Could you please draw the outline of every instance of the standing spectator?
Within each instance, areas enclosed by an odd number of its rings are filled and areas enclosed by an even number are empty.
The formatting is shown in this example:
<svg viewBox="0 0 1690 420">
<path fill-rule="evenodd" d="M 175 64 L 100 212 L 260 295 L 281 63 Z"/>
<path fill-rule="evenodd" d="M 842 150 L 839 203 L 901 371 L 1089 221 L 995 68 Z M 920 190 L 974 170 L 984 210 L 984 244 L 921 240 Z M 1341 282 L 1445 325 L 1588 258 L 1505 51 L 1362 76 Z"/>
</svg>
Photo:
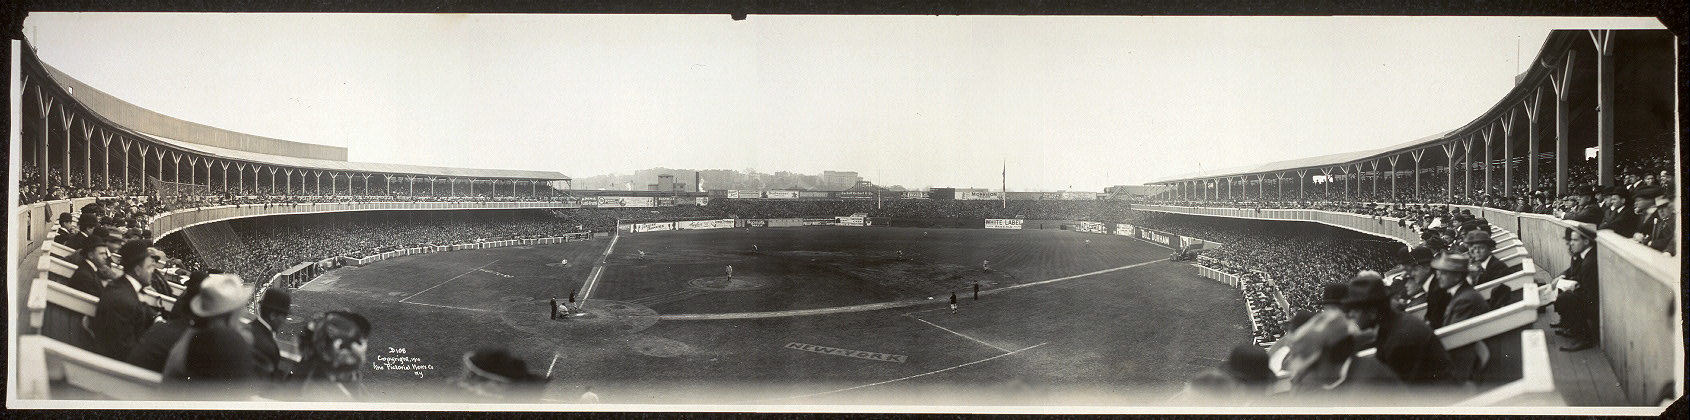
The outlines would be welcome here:
<svg viewBox="0 0 1690 420">
<path fill-rule="evenodd" d="M 1604 215 L 1598 226 L 1598 230 L 1611 230 L 1624 237 L 1631 237 L 1635 230 L 1638 222 L 1635 210 L 1631 206 L 1630 198 L 1631 193 L 1623 188 L 1616 186 L 1604 191 L 1602 207 Z"/>
<path fill-rule="evenodd" d="M 152 247 L 152 242 L 147 240 L 136 240 L 125 244 L 120 252 L 124 275 L 121 279 L 109 282 L 100 294 L 95 316 L 89 325 L 95 339 L 95 352 L 108 357 L 120 359 L 126 356 L 157 317 L 154 309 L 141 303 L 139 299 L 140 293 L 149 282 L 163 257 L 162 253 Z"/>
<path fill-rule="evenodd" d="M 301 360 L 290 380 L 297 382 L 300 387 L 300 399 L 308 401 L 356 401 L 368 399 L 369 395 L 363 384 L 361 368 L 365 363 L 371 325 L 365 317 L 349 311 L 338 310 L 321 313 L 313 317 L 298 338 L 301 348 Z"/>
<path fill-rule="evenodd" d="M 171 350 L 176 343 L 189 328 L 193 319 L 190 304 L 198 295 L 205 279 L 211 274 L 222 274 L 217 270 L 191 272 L 183 292 L 166 316 L 166 323 L 151 327 L 140 339 L 137 346 L 129 352 L 125 359 L 128 363 L 157 372 L 163 371 Z"/>
<path fill-rule="evenodd" d="M 1489 306 L 1484 299 L 1467 280 L 1470 263 L 1467 254 L 1446 254 L 1431 264 L 1437 272 L 1438 286 L 1446 291 L 1452 297 L 1444 311 L 1443 321 L 1451 324 L 1475 317 L 1489 311 Z M 1490 352 L 1482 340 L 1473 344 L 1449 350 L 1451 361 L 1450 373 L 1453 380 L 1463 383 L 1471 381 L 1477 373 L 1482 370 L 1482 364 Z M 1432 328 L 1443 327 L 1439 325 Z"/>
<path fill-rule="evenodd" d="M 259 316 L 247 323 L 252 335 L 252 350 L 255 360 L 254 373 L 261 379 L 277 382 L 285 380 L 291 367 L 280 354 L 276 339 L 277 327 L 286 325 L 286 321 L 291 309 L 291 295 L 286 289 L 271 287 L 265 289 L 259 303 Z"/>
<path fill-rule="evenodd" d="M 1554 304 L 1561 320 L 1551 326 L 1558 329 L 1557 334 L 1571 338 L 1573 342 L 1559 348 L 1569 352 L 1580 351 L 1595 347 L 1599 337 L 1600 293 L 1600 282 L 1598 276 L 1598 262 L 1595 251 L 1594 233 L 1582 226 L 1567 229 L 1564 236 L 1571 258 L 1570 265 L 1557 280 L 1558 287 L 1562 280 L 1573 283 L 1569 289 L 1559 295 Z"/>
<path fill-rule="evenodd" d="M 167 386 L 189 392 L 184 395 L 195 398 L 207 398 L 246 399 L 256 394 L 253 386 L 255 361 L 241 322 L 240 312 L 249 303 L 252 293 L 251 286 L 245 286 L 239 277 L 231 274 L 208 275 L 189 305 L 190 310 L 195 318 L 191 326 L 171 349 L 162 373 Z"/>
<path fill-rule="evenodd" d="M 1377 359 L 1389 367 L 1405 382 L 1411 385 L 1446 384 L 1449 378 L 1450 358 L 1445 348 L 1426 323 L 1394 308 L 1390 303 L 1387 290 L 1378 276 L 1358 275 L 1350 283 L 1343 303 L 1348 315 L 1361 329 L 1375 329 Z"/>
</svg>

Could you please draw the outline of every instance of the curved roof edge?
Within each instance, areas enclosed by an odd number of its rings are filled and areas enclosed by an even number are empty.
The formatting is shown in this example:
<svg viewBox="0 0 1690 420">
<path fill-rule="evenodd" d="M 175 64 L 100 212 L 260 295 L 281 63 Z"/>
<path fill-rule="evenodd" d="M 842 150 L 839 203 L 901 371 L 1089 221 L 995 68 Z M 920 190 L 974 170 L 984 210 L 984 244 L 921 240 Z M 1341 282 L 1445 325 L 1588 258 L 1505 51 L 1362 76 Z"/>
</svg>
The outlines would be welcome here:
<svg viewBox="0 0 1690 420">
<path fill-rule="evenodd" d="M 1258 175 L 1266 175 L 1270 173 L 1339 166 L 1364 162 L 1448 142 L 1486 128 L 1502 114 L 1513 108 L 1519 100 L 1529 94 L 1547 78 L 1558 60 L 1579 36 L 1583 36 L 1582 30 L 1553 30 L 1546 39 L 1539 53 L 1532 59 L 1535 64 L 1526 72 L 1515 78 L 1516 85 L 1489 109 L 1466 124 L 1454 129 L 1388 147 L 1272 162 L 1259 165 L 1235 167 L 1231 169 L 1190 173 L 1156 179 L 1145 184 L 1154 184 L 1231 177 Z"/>
</svg>

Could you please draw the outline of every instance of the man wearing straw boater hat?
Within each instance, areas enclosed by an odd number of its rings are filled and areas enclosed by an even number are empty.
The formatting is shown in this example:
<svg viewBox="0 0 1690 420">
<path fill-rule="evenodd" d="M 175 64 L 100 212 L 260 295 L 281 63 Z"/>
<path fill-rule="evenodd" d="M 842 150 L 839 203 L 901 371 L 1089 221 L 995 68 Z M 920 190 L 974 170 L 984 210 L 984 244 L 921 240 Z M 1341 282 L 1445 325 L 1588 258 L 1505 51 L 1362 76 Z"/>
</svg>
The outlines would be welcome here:
<svg viewBox="0 0 1690 420">
<path fill-rule="evenodd" d="M 239 276 L 231 274 L 213 274 L 206 277 L 197 296 L 192 299 L 189 308 L 194 318 L 192 326 L 171 349 L 162 373 L 167 385 L 179 392 L 192 391 L 186 398 L 225 398 L 242 399 L 254 395 L 255 363 L 249 337 L 240 316 L 252 297 L 252 287 L 244 284 Z"/>
</svg>

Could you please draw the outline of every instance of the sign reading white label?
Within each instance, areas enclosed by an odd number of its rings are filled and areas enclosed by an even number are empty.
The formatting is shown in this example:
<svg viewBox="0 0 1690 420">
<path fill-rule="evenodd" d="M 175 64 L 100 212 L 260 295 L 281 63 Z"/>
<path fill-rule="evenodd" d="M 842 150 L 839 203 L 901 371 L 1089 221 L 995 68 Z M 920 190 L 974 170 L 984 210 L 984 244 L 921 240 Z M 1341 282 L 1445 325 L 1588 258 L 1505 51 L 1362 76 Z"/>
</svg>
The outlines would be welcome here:
<svg viewBox="0 0 1690 420">
<path fill-rule="evenodd" d="M 785 348 L 811 352 L 824 354 L 890 362 L 904 363 L 908 356 L 855 350 L 844 349 L 794 342 L 786 344 Z"/>
<path fill-rule="evenodd" d="M 1023 219 L 984 219 L 984 228 L 989 229 L 1022 229 Z"/>
</svg>

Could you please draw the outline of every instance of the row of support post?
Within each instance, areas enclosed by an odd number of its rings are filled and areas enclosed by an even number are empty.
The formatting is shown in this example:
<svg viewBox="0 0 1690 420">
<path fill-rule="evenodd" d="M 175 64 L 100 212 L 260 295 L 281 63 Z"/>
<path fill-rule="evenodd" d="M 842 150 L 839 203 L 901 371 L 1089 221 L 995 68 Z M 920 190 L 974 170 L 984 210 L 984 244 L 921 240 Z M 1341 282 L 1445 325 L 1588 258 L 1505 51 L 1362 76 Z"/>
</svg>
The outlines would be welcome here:
<svg viewBox="0 0 1690 420">
<path fill-rule="evenodd" d="M 1482 170 L 1481 193 L 1493 193 L 1493 142 L 1501 144 L 1501 192 L 1505 195 L 1513 193 L 1514 153 L 1513 143 L 1519 117 L 1523 112 L 1527 147 L 1524 159 L 1527 189 L 1539 186 L 1539 125 L 1545 90 L 1543 85 L 1534 89 L 1519 102 L 1495 113 L 1493 120 L 1440 143 L 1339 165 L 1296 170 L 1299 185 L 1298 200 L 1307 199 L 1305 182 L 1309 181 L 1307 169 L 1317 169 L 1325 177 L 1325 194 L 1330 199 L 1335 170 L 1342 174 L 1344 199 L 1359 199 L 1364 164 L 1373 172 L 1372 191 L 1379 194 L 1380 158 L 1386 159 L 1391 174 L 1390 191 L 1393 200 L 1397 195 L 1398 160 L 1405 155 L 1413 159 L 1413 199 L 1422 200 L 1421 165 L 1426 149 L 1440 148 L 1446 156 L 1446 179 L 1444 199 L 1453 200 L 1458 197 L 1475 198 L 1473 171 Z M 1589 34 L 1597 52 L 1597 166 L 1599 186 L 1611 186 L 1615 183 L 1614 142 L 1614 111 L 1613 46 L 1611 30 L 1590 30 Z M 1568 49 L 1561 64 L 1550 70 L 1547 86 L 1553 102 L 1555 196 L 1567 194 L 1570 156 L 1568 86 L 1577 57 L 1576 50 Z M 1260 173 L 1172 182 L 1171 197 L 1186 200 L 1217 200 L 1248 199 L 1248 182 L 1252 176 L 1261 185 L 1269 175 L 1278 183 L 1288 172 Z M 1245 187 L 1235 198 L 1232 189 L 1235 178 Z M 1456 189 L 1456 171 L 1462 171 L 1461 190 Z M 1258 186 L 1257 199 L 1265 196 L 1265 186 Z M 1280 200 L 1286 199 L 1280 187 Z"/>
</svg>

